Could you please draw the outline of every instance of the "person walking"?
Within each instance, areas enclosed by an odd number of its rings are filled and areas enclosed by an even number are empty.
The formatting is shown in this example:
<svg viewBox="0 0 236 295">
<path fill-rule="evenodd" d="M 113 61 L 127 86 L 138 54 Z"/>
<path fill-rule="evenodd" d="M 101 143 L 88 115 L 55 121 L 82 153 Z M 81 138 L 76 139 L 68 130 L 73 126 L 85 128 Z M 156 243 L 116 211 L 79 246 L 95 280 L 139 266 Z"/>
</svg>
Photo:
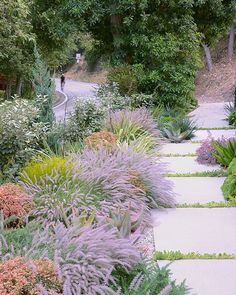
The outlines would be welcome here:
<svg viewBox="0 0 236 295">
<path fill-rule="evenodd" d="M 61 76 L 61 91 L 64 91 L 65 81 L 65 77 L 63 73 Z"/>
</svg>

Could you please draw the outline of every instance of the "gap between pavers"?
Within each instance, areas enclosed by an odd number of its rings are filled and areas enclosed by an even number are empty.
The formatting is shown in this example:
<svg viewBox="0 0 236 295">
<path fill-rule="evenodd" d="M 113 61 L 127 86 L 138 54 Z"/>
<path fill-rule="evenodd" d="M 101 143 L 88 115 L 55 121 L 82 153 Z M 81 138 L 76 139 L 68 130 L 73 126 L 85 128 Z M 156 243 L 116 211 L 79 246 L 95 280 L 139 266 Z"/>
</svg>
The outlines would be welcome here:
<svg viewBox="0 0 236 295">
<path fill-rule="evenodd" d="M 170 177 L 168 178 L 173 184 L 173 189 L 175 196 L 176 204 L 185 204 L 183 203 L 192 204 L 197 203 L 204 204 L 212 201 L 216 202 L 220 202 L 225 201 L 221 188 L 226 177 Z"/>
<path fill-rule="evenodd" d="M 186 285 L 193 289 L 190 290 L 190 294 L 205 295 L 236 295 L 236 281 L 235 277 L 236 269 L 236 260 L 181 260 L 172 262 L 169 267 L 172 273 L 172 278 L 176 280 L 179 284 L 186 279 Z M 169 264 L 169 261 L 158 261 L 158 265 L 161 267 Z"/>
<path fill-rule="evenodd" d="M 189 154 L 195 154 L 197 150 L 201 145 L 202 144 L 194 144 L 190 142 L 191 143 L 176 143 L 178 144 L 172 143 L 164 144 L 160 149 L 159 154 L 163 155 L 168 154 L 166 155 L 174 154 L 178 154 L 182 155 Z"/>
<path fill-rule="evenodd" d="M 221 253 L 236 254 L 236 208 L 216 208 L 212 209 L 204 208 L 180 208 L 176 209 L 156 209 L 152 210 L 152 215 L 155 247 L 155 249 L 159 251 L 181 251 L 182 253 L 195 252 L 202 253 Z"/>
<path fill-rule="evenodd" d="M 197 163 L 196 158 L 197 157 L 161 157 L 160 161 L 166 164 L 166 167 L 169 173 L 188 173 L 203 172 L 219 170 L 222 168 L 218 165 L 214 165 L 208 166 L 210 165 L 204 165 Z"/>
<path fill-rule="evenodd" d="M 192 141 L 203 141 L 209 137 L 209 131 L 211 135 L 214 139 L 222 138 L 220 137 L 224 136 L 226 139 L 231 138 L 235 138 L 236 136 L 236 131 L 235 129 L 232 129 L 228 130 L 198 130 L 195 132 L 195 136 L 192 139 Z"/>
</svg>

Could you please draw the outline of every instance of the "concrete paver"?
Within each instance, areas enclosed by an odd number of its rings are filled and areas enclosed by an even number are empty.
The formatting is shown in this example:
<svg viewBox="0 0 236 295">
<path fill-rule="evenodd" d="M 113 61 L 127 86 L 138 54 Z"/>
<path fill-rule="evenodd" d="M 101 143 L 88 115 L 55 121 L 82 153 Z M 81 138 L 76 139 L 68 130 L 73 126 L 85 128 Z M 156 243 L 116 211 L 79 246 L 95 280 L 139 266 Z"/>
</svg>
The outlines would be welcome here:
<svg viewBox="0 0 236 295">
<path fill-rule="evenodd" d="M 189 204 L 200 203 L 204 204 L 212 201 L 219 202 L 225 201 L 221 188 L 225 179 L 224 177 L 173 177 L 167 179 L 170 179 L 174 185 L 173 190 L 176 194 L 175 199 L 177 204 L 182 204 L 186 203 Z"/>
<path fill-rule="evenodd" d="M 194 141 L 202 141 L 208 138 L 210 132 L 211 136 L 212 137 L 215 139 L 221 138 L 223 135 L 226 139 L 231 138 L 235 138 L 236 136 L 236 130 L 232 129 L 227 129 L 229 130 L 208 130 L 210 131 L 204 130 L 197 130 L 195 133 L 195 137 L 191 140 Z"/>
<path fill-rule="evenodd" d="M 176 144 L 172 143 L 164 144 L 160 149 L 159 153 L 162 155 L 178 154 L 182 155 L 191 154 L 195 154 L 197 149 L 202 145 L 197 143 L 193 143 L 189 142 L 191 143 L 180 143 Z"/>
<path fill-rule="evenodd" d="M 226 113 L 224 109 L 224 108 L 226 104 L 224 103 L 203 103 L 205 104 L 200 104 L 198 108 L 193 111 L 193 112 L 189 115 L 193 117 L 191 118 L 197 122 L 199 128 L 210 128 L 227 127 L 229 123 L 225 120 L 226 118 Z"/>
<path fill-rule="evenodd" d="M 162 157 L 160 162 L 166 163 L 167 167 L 167 170 L 171 173 L 189 173 L 202 172 L 218 170 L 220 169 L 220 165 L 204 165 L 197 163 L 196 158 L 197 157 Z"/>
<path fill-rule="evenodd" d="M 154 233 L 155 249 L 161 251 L 180 251 L 183 253 L 193 252 L 206 253 L 223 253 L 236 254 L 236 208 L 216 208 L 212 209 L 204 208 L 179 208 L 177 209 L 158 209 L 152 210 L 152 214 Z"/>
<path fill-rule="evenodd" d="M 236 268 L 236 260 L 180 260 L 178 261 L 174 261 L 169 267 L 172 273 L 172 277 L 179 283 L 183 282 L 186 278 L 186 285 L 193 289 L 190 290 L 190 294 L 205 295 L 236 295 L 236 282 L 235 278 Z M 164 266 L 170 263 L 168 261 L 158 261 L 158 266 Z"/>
</svg>

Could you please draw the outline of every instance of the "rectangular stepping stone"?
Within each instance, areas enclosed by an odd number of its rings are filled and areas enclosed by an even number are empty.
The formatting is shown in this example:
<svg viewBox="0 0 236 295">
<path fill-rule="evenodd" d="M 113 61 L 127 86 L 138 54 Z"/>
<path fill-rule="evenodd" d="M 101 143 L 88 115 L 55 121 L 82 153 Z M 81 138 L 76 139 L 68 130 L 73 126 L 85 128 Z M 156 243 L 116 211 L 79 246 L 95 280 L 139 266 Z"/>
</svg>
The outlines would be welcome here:
<svg viewBox="0 0 236 295">
<path fill-rule="evenodd" d="M 200 104 L 198 108 L 193 111 L 190 115 L 196 122 L 199 128 L 213 128 L 224 127 L 228 127 L 228 123 L 226 119 L 226 114 L 224 108 L 226 104 L 227 103 L 203 103 L 205 104 Z"/>
<path fill-rule="evenodd" d="M 180 251 L 183 253 L 193 252 L 206 253 L 221 253 L 236 254 L 236 208 L 216 208 L 212 209 L 204 208 L 199 208 L 195 209 L 189 208 L 180 208 L 176 209 L 158 209 L 152 210 L 152 214 L 154 234 L 155 249 L 159 251 Z"/>
<path fill-rule="evenodd" d="M 191 143 L 177 143 L 179 144 L 172 143 L 164 144 L 161 148 L 159 152 L 159 154 L 163 155 L 178 154 L 182 155 L 191 154 L 195 154 L 197 149 L 202 145 L 197 143 L 195 143 L 197 144 L 189 142 Z"/>
<path fill-rule="evenodd" d="M 188 173 L 203 172 L 219 170 L 221 169 L 219 165 L 204 165 L 197 163 L 196 158 L 197 157 L 163 157 L 159 160 L 167 165 L 167 170 L 171 173 Z"/>
<path fill-rule="evenodd" d="M 175 199 L 177 204 L 182 204 L 186 203 L 189 204 L 200 203 L 204 204 L 212 201 L 216 202 L 220 202 L 225 201 L 223 194 L 221 190 L 221 187 L 225 179 L 224 177 L 171 177 L 169 178 L 174 185 L 173 190 L 176 195 Z"/>
<path fill-rule="evenodd" d="M 209 130 L 211 134 L 212 137 L 216 139 L 221 138 L 223 135 L 226 138 L 236 138 L 236 130 L 234 129 L 229 129 L 227 130 Z M 197 130 L 195 133 L 195 137 L 192 138 L 192 141 L 203 141 L 209 137 L 209 134 L 207 130 Z"/>
<path fill-rule="evenodd" d="M 178 284 L 182 282 L 186 279 L 186 285 L 191 288 L 190 294 L 205 295 L 236 295 L 236 281 L 235 277 L 236 269 L 236 260 L 179 260 L 173 262 L 169 267 L 172 273 L 172 278 L 176 280 Z M 165 266 L 170 263 L 167 261 L 159 261 L 158 264 L 160 267 Z"/>
</svg>

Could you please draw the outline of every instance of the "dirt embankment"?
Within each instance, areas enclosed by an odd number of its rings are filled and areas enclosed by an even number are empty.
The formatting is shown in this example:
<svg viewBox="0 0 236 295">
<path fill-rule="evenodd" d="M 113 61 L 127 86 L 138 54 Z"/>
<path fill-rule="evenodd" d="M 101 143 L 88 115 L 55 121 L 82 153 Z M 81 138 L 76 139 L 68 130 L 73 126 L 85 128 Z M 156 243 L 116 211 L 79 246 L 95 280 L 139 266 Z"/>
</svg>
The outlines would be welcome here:
<svg viewBox="0 0 236 295">
<path fill-rule="evenodd" d="M 214 66 L 212 72 L 209 72 L 206 67 L 199 71 L 196 80 L 196 91 L 195 93 L 197 98 L 200 103 L 205 102 L 226 102 L 234 100 L 234 93 L 236 85 L 236 52 L 234 57 L 230 63 L 227 57 L 227 39 L 225 39 L 220 41 L 214 50 L 212 50 L 213 66 Z M 235 52 L 236 50 L 236 44 L 235 46 Z"/>
</svg>

